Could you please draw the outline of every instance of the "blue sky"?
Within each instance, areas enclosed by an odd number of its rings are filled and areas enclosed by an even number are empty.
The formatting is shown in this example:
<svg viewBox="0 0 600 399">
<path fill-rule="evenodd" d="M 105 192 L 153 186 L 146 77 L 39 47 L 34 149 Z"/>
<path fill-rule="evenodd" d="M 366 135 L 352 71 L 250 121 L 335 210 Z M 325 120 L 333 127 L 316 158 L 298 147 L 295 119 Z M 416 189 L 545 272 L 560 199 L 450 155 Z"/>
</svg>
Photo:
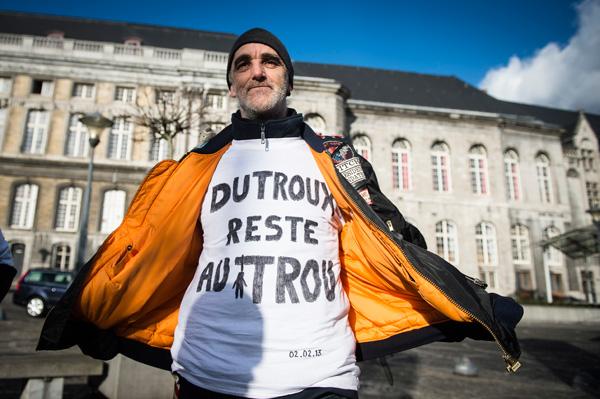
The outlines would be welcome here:
<svg viewBox="0 0 600 399">
<path fill-rule="evenodd" d="M 509 69 L 512 60 L 519 60 L 521 79 L 526 65 L 532 62 L 550 44 L 563 51 L 581 29 L 581 14 L 590 14 L 590 9 L 600 9 L 600 0 L 569 1 L 565 0 L 443 1 L 439 0 L 421 1 L 354 1 L 301 1 L 297 2 L 267 1 L 250 2 L 213 0 L 209 1 L 125 1 L 105 0 L 100 2 L 31 0 L 19 2 L 0 0 L 0 9 L 8 10 L 134 22 L 240 34 L 250 28 L 259 26 L 274 32 L 286 45 L 293 60 L 362 66 L 441 75 L 453 75 L 478 87 L 491 71 L 503 71 L 503 75 L 496 78 L 497 86 L 504 87 L 516 81 L 513 76 L 516 68 Z M 540 103 L 539 99 L 532 101 L 528 97 L 508 98 L 498 89 L 495 96 L 515 101 Z M 592 72 L 600 73 L 600 46 L 594 56 L 599 60 L 592 67 Z M 541 104 L 572 108 L 579 106 L 570 104 Z M 507 85 L 502 79 L 512 79 Z M 488 78 L 487 86 L 493 87 Z"/>
</svg>

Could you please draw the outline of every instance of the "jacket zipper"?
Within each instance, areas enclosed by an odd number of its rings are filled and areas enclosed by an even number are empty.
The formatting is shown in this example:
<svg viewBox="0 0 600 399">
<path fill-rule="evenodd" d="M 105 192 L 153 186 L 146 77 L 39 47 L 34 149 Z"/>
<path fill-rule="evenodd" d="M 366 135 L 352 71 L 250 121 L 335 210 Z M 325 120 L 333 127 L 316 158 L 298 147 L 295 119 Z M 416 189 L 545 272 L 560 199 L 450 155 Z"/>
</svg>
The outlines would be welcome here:
<svg viewBox="0 0 600 399">
<path fill-rule="evenodd" d="M 390 234 L 379 227 L 369 216 L 365 214 L 361 208 L 352 198 L 344 186 L 340 181 L 334 166 L 332 161 L 332 163 L 338 183 L 348 198 L 355 204 L 361 215 L 371 223 L 374 227 L 380 231 L 404 254 L 406 259 L 416 273 L 435 287 L 452 303 L 458 308 L 475 320 L 487 330 L 499 346 L 503 353 L 503 358 L 507 365 L 507 372 L 516 372 L 521 366 L 520 362 L 509 354 L 508 353 L 491 329 L 482 321 L 465 308 L 460 305 L 436 284 L 430 280 L 416 269 L 404 252 L 394 241 Z"/>
<path fill-rule="evenodd" d="M 261 129 L 261 144 L 264 144 L 265 146 L 265 151 L 269 151 L 268 144 L 266 140 L 266 134 L 265 129 L 266 131 L 266 127 L 265 123 L 261 123 L 260 125 Z"/>
</svg>

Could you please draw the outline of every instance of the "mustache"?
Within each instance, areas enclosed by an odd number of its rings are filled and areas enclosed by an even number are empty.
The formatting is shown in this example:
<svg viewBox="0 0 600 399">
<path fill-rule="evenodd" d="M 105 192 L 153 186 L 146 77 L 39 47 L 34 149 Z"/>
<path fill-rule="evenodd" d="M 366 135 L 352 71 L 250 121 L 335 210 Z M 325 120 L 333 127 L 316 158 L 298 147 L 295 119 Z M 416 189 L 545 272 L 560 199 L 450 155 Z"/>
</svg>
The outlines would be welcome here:
<svg viewBox="0 0 600 399">
<path fill-rule="evenodd" d="M 247 91 L 253 88 L 260 87 L 267 87 L 271 89 L 273 89 L 273 86 L 270 84 L 266 82 L 262 82 L 250 81 L 246 86 L 245 88 L 246 90 Z"/>
</svg>

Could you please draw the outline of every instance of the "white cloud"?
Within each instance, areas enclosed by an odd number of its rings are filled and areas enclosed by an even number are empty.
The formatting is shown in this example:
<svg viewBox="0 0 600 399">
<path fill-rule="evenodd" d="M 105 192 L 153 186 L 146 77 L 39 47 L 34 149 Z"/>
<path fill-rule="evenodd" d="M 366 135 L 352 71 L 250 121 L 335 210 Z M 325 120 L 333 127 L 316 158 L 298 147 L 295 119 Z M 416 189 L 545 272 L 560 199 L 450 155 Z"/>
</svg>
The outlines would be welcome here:
<svg viewBox="0 0 600 399">
<path fill-rule="evenodd" d="M 574 110 L 583 107 L 585 111 L 600 114 L 600 0 L 585 0 L 576 6 L 578 13 L 578 30 L 566 46 L 562 47 L 555 43 L 550 43 L 530 57 L 522 59 L 516 56 L 511 57 L 507 66 L 491 69 L 478 86 L 487 90 L 492 96 L 505 100 Z"/>
</svg>

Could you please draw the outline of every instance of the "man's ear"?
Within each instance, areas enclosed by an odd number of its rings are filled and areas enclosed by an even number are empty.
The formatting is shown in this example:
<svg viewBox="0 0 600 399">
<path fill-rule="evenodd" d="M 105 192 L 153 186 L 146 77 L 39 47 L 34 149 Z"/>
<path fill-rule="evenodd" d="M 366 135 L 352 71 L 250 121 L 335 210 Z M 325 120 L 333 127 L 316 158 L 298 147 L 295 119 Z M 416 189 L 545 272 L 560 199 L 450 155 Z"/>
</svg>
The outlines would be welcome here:
<svg viewBox="0 0 600 399">
<path fill-rule="evenodd" d="M 231 97 L 235 98 L 236 97 L 236 93 L 233 88 L 233 87 L 232 83 L 229 88 L 230 89 L 230 93 Z"/>
<path fill-rule="evenodd" d="M 293 89 L 291 88 L 293 87 L 288 86 L 287 92 L 286 95 L 287 96 L 289 97 L 290 96 Z"/>
</svg>

